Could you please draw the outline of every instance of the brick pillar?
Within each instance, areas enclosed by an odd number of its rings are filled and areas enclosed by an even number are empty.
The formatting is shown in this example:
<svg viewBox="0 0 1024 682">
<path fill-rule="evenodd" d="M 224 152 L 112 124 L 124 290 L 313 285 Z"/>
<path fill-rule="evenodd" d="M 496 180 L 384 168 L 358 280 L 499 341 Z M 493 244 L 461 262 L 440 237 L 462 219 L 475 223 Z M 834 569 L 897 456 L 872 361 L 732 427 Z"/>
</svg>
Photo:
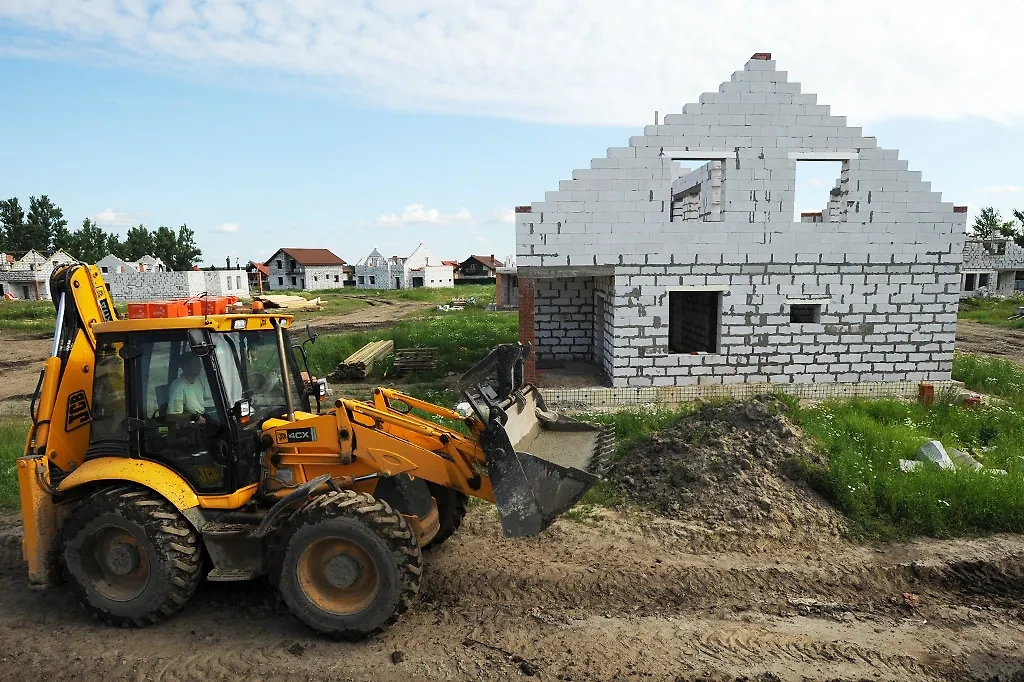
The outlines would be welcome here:
<svg viewBox="0 0 1024 682">
<path fill-rule="evenodd" d="M 535 383 L 537 378 L 536 365 L 535 307 L 534 302 L 534 284 L 533 280 L 520 277 L 518 281 L 519 293 L 519 342 L 532 344 L 531 353 L 525 362 L 524 371 L 524 380 L 529 383 Z"/>
<path fill-rule="evenodd" d="M 496 273 L 496 285 L 495 304 L 498 306 L 502 306 L 504 303 L 502 291 L 503 289 L 503 275 L 500 273 Z"/>
</svg>

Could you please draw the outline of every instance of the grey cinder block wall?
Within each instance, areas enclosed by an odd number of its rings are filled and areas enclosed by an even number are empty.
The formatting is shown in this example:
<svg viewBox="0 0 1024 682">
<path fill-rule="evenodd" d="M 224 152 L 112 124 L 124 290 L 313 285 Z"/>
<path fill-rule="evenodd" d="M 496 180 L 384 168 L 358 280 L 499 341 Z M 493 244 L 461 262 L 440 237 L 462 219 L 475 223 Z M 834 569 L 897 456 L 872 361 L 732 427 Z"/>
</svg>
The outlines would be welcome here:
<svg viewBox="0 0 1024 682">
<path fill-rule="evenodd" d="M 766 54 L 758 54 L 718 89 L 629 139 L 629 146 L 615 147 L 532 204 L 516 208 L 517 257 L 521 290 L 522 337 L 537 344 L 536 363 L 581 360 L 597 363 L 616 387 L 749 382 L 834 382 L 944 380 L 950 378 L 967 210 L 944 201 L 894 150 L 882 148 L 789 79 Z M 842 162 L 836 192 L 821 191 L 822 223 L 794 220 L 797 163 L 823 160 Z"/>
</svg>

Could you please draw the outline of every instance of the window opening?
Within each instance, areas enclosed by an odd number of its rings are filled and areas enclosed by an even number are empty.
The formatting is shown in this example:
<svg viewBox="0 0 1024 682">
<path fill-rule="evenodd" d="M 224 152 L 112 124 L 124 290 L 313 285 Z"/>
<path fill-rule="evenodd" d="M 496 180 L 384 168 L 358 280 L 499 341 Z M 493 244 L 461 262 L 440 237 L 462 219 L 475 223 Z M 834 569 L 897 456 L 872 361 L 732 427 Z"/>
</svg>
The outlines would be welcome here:
<svg viewBox="0 0 1024 682">
<path fill-rule="evenodd" d="M 718 353 L 719 328 L 721 321 L 721 291 L 669 291 L 669 352 L 674 353 Z"/>
<path fill-rule="evenodd" d="M 794 304 L 790 306 L 790 323 L 819 323 L 821 319 L 821 314 L 822 306 L 819 304 Z"/>
<path fill-rule="evenodd" d="M 703 165 L 696 166 L 690 159 L 683 162 L 673 162 L 673 181 L 671 187 L 671 210 L 670 221 L 675 222 L 699 221 L 704 222 L 721 222 L 721 208 L 725 166 L 723 161 L 719 159 L 707 160 Z"/>
<path fill-rule="evenodd" d="M 794 204 L 794 222 L 839 222 L 845 210 L 841 181 L 844 162 L 837 160 L 796 160 Z"/>
</svg>

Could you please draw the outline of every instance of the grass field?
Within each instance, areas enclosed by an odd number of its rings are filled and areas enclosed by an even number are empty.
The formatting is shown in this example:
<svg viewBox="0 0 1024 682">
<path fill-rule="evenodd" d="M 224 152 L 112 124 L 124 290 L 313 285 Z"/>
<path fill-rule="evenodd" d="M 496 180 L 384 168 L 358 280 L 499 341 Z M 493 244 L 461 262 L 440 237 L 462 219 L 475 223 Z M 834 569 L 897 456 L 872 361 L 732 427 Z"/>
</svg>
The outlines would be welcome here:
<svg viewBox="0 0 1024 682">
<path fill-rule="evenodd" d="M 439 312 L 431 311 L 421 317 L 401 321 L 391 328 L 346 334 L 322 336 L 308 349 L 311 371 L 318 376 L 325 376 L 335 369 L 338 363 L 367 343 L 385 339 L 394 339 L 396 349 L 430 347 L 439 348 L 438 365 L 434 372 L 416 377 L 420 381 L 443 376 L 450 372 L 461 373 L 468 369 L 496 345 L 515 341 L 518 337 L 518 315 L 514 312 L 485 311 L 479 308 L 468 308 L 462 311 Z M 391 358 L 374 366 L 373 377 L 380 377 L 391 367 Z"/>
<path fill-rule="evenodd" d="M 12 509 L 17 508 L 19 503 L 17 483 L 16 459 L 23 454 L 25 440 L 30 424 L 29 419 L 19 418 L 0 417 L 0 509 Z"/>
<path fill-rule="evenodd" d="M 475 297 L 480 307 L 494 302 L 495 285 L 466 285 L 453 288 L 424 288 L 397 290 L 377 290 L 337 289 L 312 292 L 286 291 L 271 292 L 275 294 L 295 294 L 310 299 L 319 297 L 324 308 L 320 311 L 294 313 L 295 320 L 303 325 L 308 322 L 315 324 L 317 319 L 326 316 L 339 316 L 368 307 L 367 299 L 379 299 L 444 304 L 457 297 L 467 298 Z M 0 300 L 0 330 L 53 331 L 56 317 L 55 305 L 51 301 Z M 122 316 L 127 313 L 127 304 L 119 303 L 116 308 Z"/>
<path fill-rule="evenodd" d="M 305 292 L 293 291 L 272 293 L 285 293 L 299 295 L 309 299 L 320 297 L 324 310 L 294 313 L 295 320 L 303 324 L 309 322 L 314 324 L 318 318 L 328 315 L 335 316 L 349 313 L 366 308 L 368 299 L 375 299 L 443 304 L 457 297 L 465 298 L 476 297 L 479 306 L 484 306 L 494 301 L 495 291 L 494 285 L 466 285 L 453 288 L 424 288 L 393 290 L 359 290 L 352 288 Z"/>
<path fill-rule="evenodd" d="M 829 459 L 826 468 L 804 464 L 803 472 L 808 482 L 849 518 L 856 533 L 871 538 L 888 538 L 914 535 L 949 536 L 997 532 L 1024 532 L 1024 464 L 1019 443 L 1024 442 L 1024 415 L 1011 406 L 982 406 L 968 409 L 945 401 L 928 408 L 912 401 L 860 400 L 832 401 L 798 411 L 797 418 L 806 433 L 816 440 Z M 922 443 L 930 439 L 940 440 L 945 447 L 967 450 L 986 467 L 1007 470 L 1005 477 L 963 470 L 943 471 L 929 466 L 908 474 L 898 469 L 898 459 L 912 459 Z"/>
<path fill-rule="evenodd" d="M 1011 361 L 964 353 L 955 353 L 953 362 L 952 379 L 964 382 L 969 389 L 990 395 L 998 396 L 1007 399 L 1024 408 L 1024 366 Z"/>
<path fill-rule="evenodd" d="M 0 330 L 7 330 L 41 332 L 53 332 L 56 321 L 56 309 L 54 303 L 50 301 L 20 300 L 9 301 L 0 299 Z M 118 311 L 119 315 L 127 315 L 127 304 L 119 303 L 114 305 Z"/>
<path fill-rule="evenodd" d="M 0 329 L 9 330 L 40 331 L 53 331 L 56 319 L 56 311 L 53 303 L 49 301 L 28 301 L 18 300 L 12 301 L 0 300 Z"/>
<path fill-rule="evenodd" d="M 1015 329 L 1024 329 L 1024 319 L 1008 320 L 1010 316 L 1014 315 L 1016 307 L 1024 305 L 1024 296 L 1014 296 L 1003 300 L 993 299 L 969 298 L 960 301 L 958 318 L 991 325 Z"/>
</svg>

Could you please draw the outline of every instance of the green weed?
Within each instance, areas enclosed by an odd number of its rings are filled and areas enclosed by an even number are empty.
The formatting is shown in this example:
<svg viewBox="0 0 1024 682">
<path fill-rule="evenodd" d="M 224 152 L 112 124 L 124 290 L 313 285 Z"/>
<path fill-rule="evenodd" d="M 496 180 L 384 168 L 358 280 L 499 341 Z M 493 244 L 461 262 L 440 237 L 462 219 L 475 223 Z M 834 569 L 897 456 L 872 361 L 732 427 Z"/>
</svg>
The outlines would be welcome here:
<svg viewBox="0 0 1024 682">
<path fill-rule="evenodd" d="M 603 520 L 603 516 L 594 504 L 584 502 L 580 502 L 567 511 L 562 514 L 563 517 L 585 525 L 595 525 Z"/>
<path fill-rule="evenodd" d="M 970 409 L 939 401 L 930 408 L 916 403 L 893 400 L 861 400 L 831 401 L 798 411 L 798 419 L 805 432 L 815 439 L 828 458 L 827 467 L 800 461 L 797 468 L 803 477 L 852 521 L 855 532 L 870 537 L 887 538 L 914 535 L 949 536 L 977 533 L 1024 531 L 1024 462 L 1019 445 L 1024 437 L 1024 414 L 1009 406 L 981 406 Z M 901 472 L 898 467 L 899 459 L 913 459 L 921 444 L 932 439 L 941 441 L 947 450 L 955 448 L 971 452 L 985 467 L 1007 470 L 1008 475 L 998 476 L 964 470 L 942 471 L 928 465 L 917 472 Z"/>
<path fill-rule="evenodd" d="M 1015 402 L 1024 402 L 1024 366 L 1010 361 L 964 353 L 955 353 L 953 362 L 952 379 L 964 382 L 967 388 L 983 393 L 1002 397 Z"/>
<path fill-rule="evenodd" d="M 25 439 L 29 429 L 30 423 L 28 419 L 18 418 L 0 417 L 0 508 L 9 509 L 18 507 L 19 501 L 16 460 L 24 454 Z"/>
<path fill-rule="evenodd" d="M 698 403 L 674 408 L 659 406 L 626 409 L 610 414 L 589 414 L 581 415 L 581 419 L 593 423 L 611 427 L 615 436 L 616 448 L 611 461 L 616 461 L 626 453 L 634 449 L 654 433 L 669 426 L 685 416 L 699 409 Z"/>
<path fill-rule="evenodd" d="M 994 299 L 968 298 L 960 301 L 958 312 L 958 318 L 996 326 L 1017 329 L 1024 329 L 1024 319 L 1010 320 L 1009 317 L 1015 314 L 1015 307 L 1024 306 L 1024 296 L 1016 295 L 1005 299 Z"/>
</svg>

